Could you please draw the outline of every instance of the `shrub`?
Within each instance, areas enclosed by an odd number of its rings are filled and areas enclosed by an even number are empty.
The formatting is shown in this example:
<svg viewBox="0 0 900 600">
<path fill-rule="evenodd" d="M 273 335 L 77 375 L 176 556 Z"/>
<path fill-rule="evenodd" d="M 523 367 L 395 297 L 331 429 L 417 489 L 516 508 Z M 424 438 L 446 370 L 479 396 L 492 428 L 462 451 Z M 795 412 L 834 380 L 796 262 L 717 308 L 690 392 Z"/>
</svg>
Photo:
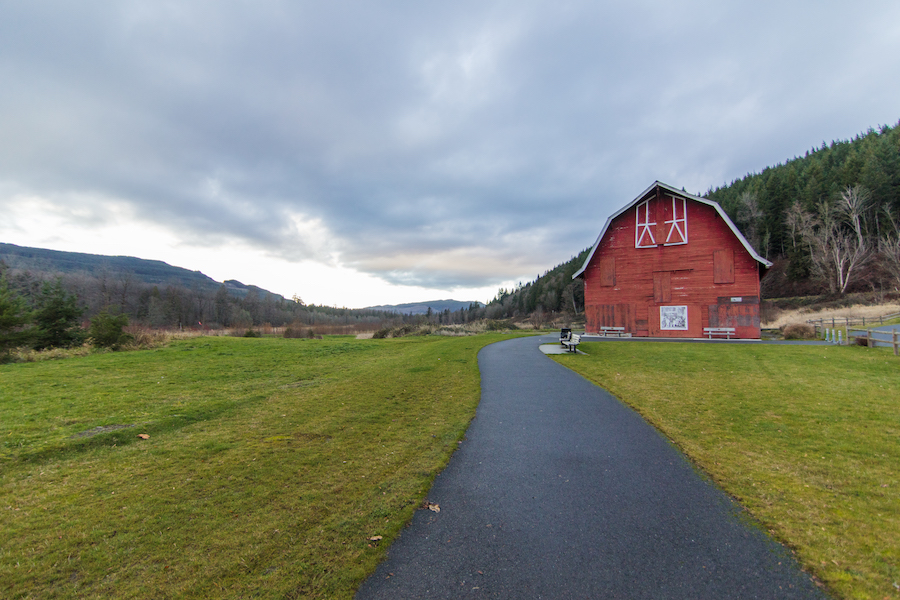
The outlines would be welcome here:
<svg viewBox="0 0 900 600">
<path fill-rule="evenodd" d="M 304 328 L 296 322 L 286 328 L 282 337 L 289 338 L 323 339 L 321 335 L 316 333 L 314 329 L 310 328 Z"/>
<path fill-rule="evenodd" d="M 247 338 L 258 338 L 262 337 L 262 335 L 259 331 L 253 330 L 254 329 L 249 329 L 244 333 L 242 337 Z"/>
<path fill-rule="evenodd" d="M 393 328 L 382 328 L 373 333 L 373 339 L 398 338 L 408 336 L 424 336 L 433 334 L 435 331 L 435 327 L 429 324 L 418 325 L 410 324 L 405 324 L 401 326 Z"/>
<path fill-rule="evenodd" d="M 126 345 L 128 349 L 136 350 L 139 349 L 148 349 L 155 348 L 167 345 L 171 340 L 178 336 L 178 334 L 174 334 L 164 331 L 147 329 L 140 327 L 129 327 L 128 334 L 130 338 Z"/>
<path fill-rule="evenodd" d="M 292 339 L 305 337 L 303 329 L 295 325 L 291 325 L 286 327 L 284 332 L 283 337 L 287 339 Z"/>
<path fill-rule="evenodd" d="M 128 319 L 126 315 L 112 315 L 108 311 L 104 310 L 92 319 L 89 333 L 89 337 L 92 343 L 95 347 L 119 349 L 122 345 L 134 340 L 133 336 L 123 331 L 124 327 L 128 326 Z"/>
<path fill-rule="evenodd" d="M 783 336 L 785 340 L 815 339 L 815 328 L 813 325 L 806 323 L 795 323 L 784 326 L 782 330 Z"/>
<path fill-rule="evenodd" d="M 868 347 L 868 337 L 866 336 L 859 336 L 854 338 L 854 340 L 855 344 L 859 346 Z"/>
<path fill-rule="evenodd" d="M 514 329 L 519 329 L 511 320 L 488 320 L 486 323 L 486 331 L 502 331 Z"/>
</svg>

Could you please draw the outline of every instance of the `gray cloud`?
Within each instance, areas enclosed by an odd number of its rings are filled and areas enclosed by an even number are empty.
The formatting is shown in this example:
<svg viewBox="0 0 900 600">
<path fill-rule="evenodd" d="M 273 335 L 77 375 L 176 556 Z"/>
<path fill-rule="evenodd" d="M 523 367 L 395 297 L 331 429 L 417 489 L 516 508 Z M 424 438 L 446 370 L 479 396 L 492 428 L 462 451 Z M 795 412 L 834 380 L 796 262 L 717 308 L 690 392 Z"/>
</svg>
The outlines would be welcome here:
<svg viewBox="0 0 900 600">
<path fill-rule="evenodd" d="M 420 3 L 205 2 L 41 3 L 4 4 L 0 23 L 0 183 L 67 204 L 73 196 L 98 205 L 84 213 L 101 220 L 103 202 L 120 202 L 198 244 L 215 245 L 235 238 L 290 260 L 312 259 L 345 264 L 396 283 L 443 287 L 484 285 L 538 273 L 590 245 L 607 215 L 657 179 L 698 192 L 795 155 L 813 146 L 900 118 L 895 105 L 900 85 L 900 7 L 894 2 L 723 3 L 703 0 L 674 3 L 648 0 L 634 3 L 558 2 L 453 3 L 439 6 Z"/>
</svg>

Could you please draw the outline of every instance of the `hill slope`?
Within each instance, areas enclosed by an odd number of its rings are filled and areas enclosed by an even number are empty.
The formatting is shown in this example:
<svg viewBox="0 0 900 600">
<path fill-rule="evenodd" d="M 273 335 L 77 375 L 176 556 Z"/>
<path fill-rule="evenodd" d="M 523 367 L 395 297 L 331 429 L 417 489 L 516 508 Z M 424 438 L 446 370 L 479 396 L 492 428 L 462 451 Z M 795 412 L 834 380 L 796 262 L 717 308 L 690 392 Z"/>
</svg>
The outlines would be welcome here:
<svg viewBox="0 0 900 600">
<path fill-rule="evenodd" d="M 481 304 L 477 302 L 458 301 L 450 299 L 451 300 L 439 300 L 393 305 L 383 305 L 367 307 L 365 310 L 369 310 L 389 312 L 407 315 L 413 315 L 428 314 L 430 309 L 433 313 L 438 313 L 446 311 L 455 312 L 461 309 L 468 309 Z"/>
<path fill-rule="evenodd" d="M 0 258 L 9 268 L 40 273 L 73 274 L 84 273 L 95 277 L 112 274 L 125 273 L 133 275 L 136 280 L 145 284 L 158 286 L 175 285 L 190 289 L 214 293 L 223 285 L 200 272 L 170 265 L 162 261 L 123 256 L 109 256 L 26 247 L 0 242 Z M 223 282 L 230 294 L 241 298 L 253 289 L 264 295 L 278 295 L 254 286 L 248 286 L 234 280 Z"/>
</svg>

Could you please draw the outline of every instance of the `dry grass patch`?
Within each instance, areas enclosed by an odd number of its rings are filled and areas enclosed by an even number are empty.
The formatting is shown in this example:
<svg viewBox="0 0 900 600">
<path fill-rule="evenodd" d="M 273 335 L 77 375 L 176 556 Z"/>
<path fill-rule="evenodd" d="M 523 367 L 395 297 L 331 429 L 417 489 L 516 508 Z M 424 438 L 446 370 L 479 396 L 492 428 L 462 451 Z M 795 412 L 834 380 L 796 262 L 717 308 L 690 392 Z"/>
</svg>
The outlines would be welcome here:
<svg viewBox="0 0 900 600">
<path fill-rule="evenodd" d="M 762 323 L 762 327 L 768 329 L 777 329 L 793 323 L 805 323 L 809 320 L 818 319 L 844 318 L 859 319 L 863 318 L 870 319 L 876 319 L 881 316 L 900 313 L 900 304 L 884 304 L 880 305 L 855 305 L 851 307 L 811 310 L 805 308 L 780 310 L 777 317 L 770 321 Z"/>
</svg>

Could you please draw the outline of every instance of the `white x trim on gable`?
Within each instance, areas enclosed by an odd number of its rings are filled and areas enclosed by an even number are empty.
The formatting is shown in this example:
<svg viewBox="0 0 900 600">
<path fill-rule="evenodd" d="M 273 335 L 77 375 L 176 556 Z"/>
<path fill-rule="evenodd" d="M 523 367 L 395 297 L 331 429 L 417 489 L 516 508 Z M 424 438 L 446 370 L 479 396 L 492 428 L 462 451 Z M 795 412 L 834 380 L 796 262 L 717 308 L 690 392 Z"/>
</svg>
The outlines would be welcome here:
<svg viewBox="0 0 900 600">
<path fill-rule="evenodd" d="M 673 210 L 673 217 L 671 221 L 666 221 L 670 226 L 666 236 L 669 244 L 687 244 L 688 235 L 685 206 L 687 200 L 689 200 L 712 207 L 755 261 L 765 268 L 771 267 L 772 263 L 759 255 L 740 232 L 718 203 L 714 201 L 689 194 L 672 186 L 657 181 L 636 198 L 609 217 L 581 268 L 573 275 L 573 279 L 583 276 L 612 222 L 623 213 L 637 207 L 636 216 L 636 223 L 640 223 L 645 227 L 636 227 L 635 243 L 637 247 L 656 247 L 656 237 L 651 226 L 656 224 L 651 221 L 652 213 L 647 202 L 649 194 L 656 189 L 673 197 L 675 202 L 682 199 L 682 208 L 680 213 Z M 640 217 L 642 206 L 644 217 Z"/>
<path fill-rule="evenodd" d="M 657 224 L 655 220 L 651 222 L 650 207 L 650 199 L 636 206 L 636 229 L 635 248 L 644 248 L 655 247 L 657 244 L 654 237 L 653 232 Z"/>
<path fill-rule="evenodd" d="M 672 219 L 665 221 L 668 231 L 666 239 L 664 243 L 666 245 L 688 244 L 687 227 L 686 199 L 680 198 L 672 197 Z"/>
</svg>

